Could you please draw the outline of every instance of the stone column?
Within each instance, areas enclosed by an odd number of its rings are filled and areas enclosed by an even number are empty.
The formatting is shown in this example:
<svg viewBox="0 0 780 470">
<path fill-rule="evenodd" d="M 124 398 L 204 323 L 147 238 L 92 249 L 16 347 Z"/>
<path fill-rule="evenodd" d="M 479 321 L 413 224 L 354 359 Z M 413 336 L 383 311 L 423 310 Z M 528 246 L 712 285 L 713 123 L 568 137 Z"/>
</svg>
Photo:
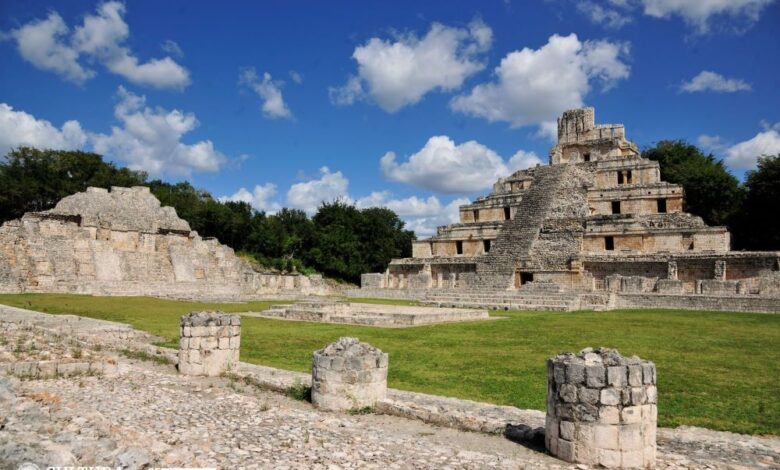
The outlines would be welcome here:
<svg viewBox="0 0 780 470">
<path fill-rule="evenodd" d="M 547 450 L 562 460 L 590 465 L 600 465 L 611 468 L 651 468 L 655 465 L 657 408 L 656 371 L 654 363 L 634 357 L 624 358 L 615 350 L 600 348 L 594 351 L 589 347 L 578 354 L 570 353 L 561 354 L 547 361 L 547 377 L 548 383 L 545 440 Z"/>
<path fill-rule="evenodd" d="M 194 375 L 217 376 L 235 367 L 239 361 L 240 333 L 240 317 L 219 312 L 207 312 L 193 312 L 181 318 L 179 361 L 179 372 L 186 375 Z"/>
<path fill-rule="evenodd" d="M 667 279 L 672 280 L 678 280 L 678 269 L 677 262 L 675 261 L 669 261 L 667 265 Z"/>
<path fill-rule="evenodd" d="M 726 273 L 727 265 L 725 260 L 716 260 L 714 268 L 714 280 L 726 281 Z"/>
<path fill-rule="evenodd" d="M 363 408 L 372 407 L 386 396 L 387 382 L 388 354 L 368 344 L 360 342 L 357 338 L 343 337 L 337 341 L 313 353 L 311 400 L 315 407 L 326 410 L 335 411 L 357 410 Z"/>
</svg>

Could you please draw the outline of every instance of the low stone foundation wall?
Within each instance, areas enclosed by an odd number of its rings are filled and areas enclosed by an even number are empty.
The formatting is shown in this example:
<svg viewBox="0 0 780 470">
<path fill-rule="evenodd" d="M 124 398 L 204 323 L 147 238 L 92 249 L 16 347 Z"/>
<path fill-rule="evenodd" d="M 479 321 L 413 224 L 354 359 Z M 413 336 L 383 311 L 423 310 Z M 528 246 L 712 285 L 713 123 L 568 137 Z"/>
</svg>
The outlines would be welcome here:
<svg viewBox="0 0 780 470">
<path fill-rule="evenodd" d="M 117 373 L 117 366 L 116 361 L 107 361 L 82 362 L 74 361 L 29 361 L 0 364 L 0 374 L 5 374 L 26 379 L 48 379 L 60 377 L 67 377 L 81 375 L 112 375 Z"/>
<path fill-rule="evenodd" d="M 738 286 L 738 281 L 718 280 L 699 280 L 696 287 L 697 293 L 705 295 L 732 296 L 739 293 Z"/>
<path fill-rule="evenodd" d="M 622 293 L 615 295 L 614 308 L 651 308 L 725 311 L 753 313 L 780 313 L 780 298 L 769 298 L 741 296 L 737 297 L 690 295 L 637 294 L 628 294 Z"/>
<path fill-rule="evenodd" d="M 434 292 L 437 290 L 429 289 L 402 289 L 380 288 L 357 288 L 345 290 L 344 295 L 348 297 L 367 298 L 405 299 L 414 300 L 421 300 L 425 298 L 428 292 Z"/>
</svg>

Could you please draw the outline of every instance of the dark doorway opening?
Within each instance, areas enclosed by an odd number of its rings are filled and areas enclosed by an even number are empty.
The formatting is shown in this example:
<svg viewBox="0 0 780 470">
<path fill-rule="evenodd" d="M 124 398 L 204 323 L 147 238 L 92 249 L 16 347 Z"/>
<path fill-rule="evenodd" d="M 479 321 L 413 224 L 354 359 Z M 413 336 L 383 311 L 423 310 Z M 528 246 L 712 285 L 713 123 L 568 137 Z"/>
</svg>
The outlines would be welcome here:
<svg viewBox="0 0 780 470">
<path fill-rule="evenodd" d="M 667 211 L 667 203 L 666 199 L 658 199 L 657 202 L 657 212 L 660 213 L 666 213 Z"/>
<path fill-rule="evenodd" d="M 533 281 L 533 273 L 529 272 L 520 272 L 520 285 L 523 285 Z"/>
<path fill-rule="evenodd" d="M 483 240 L 483 248 L 485 253 L 489 253 L 491 248 L 491 240 Z"/>
<path fill-rule="evenodd" d="M 463 254 L 463 242 L 461 241 L 456 241 L 456 254 L 461 255 Z"/>
<path fill-rule="evenodd" d="M 611 205 L 612 214 L 621 214 L 621 205 L 620 201 L 613 201 L 612 200 Z"/>
<path fill-rule="evenodd" d="M 610 236 L 606 236 L 605 239 L 605 250 L 610 251 L 614 250 L 614 237 Z"/>
<path fill-rule="evenodd" d="M 511 216 L 511 212 L 510 207 L 504 207 L 504 219 L 506 220 L 510 220 Z"/>
</svg>

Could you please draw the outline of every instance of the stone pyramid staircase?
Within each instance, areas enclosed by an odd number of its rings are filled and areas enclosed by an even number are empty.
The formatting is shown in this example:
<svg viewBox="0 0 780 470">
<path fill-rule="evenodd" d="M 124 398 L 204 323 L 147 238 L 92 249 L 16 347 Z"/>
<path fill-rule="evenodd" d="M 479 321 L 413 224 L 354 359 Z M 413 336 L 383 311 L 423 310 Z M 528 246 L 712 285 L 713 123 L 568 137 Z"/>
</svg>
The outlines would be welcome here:
<svg viewBox="0 0 780 470">
<path fill-rule="evenodd" d="M 531 310 L 554 311 L 571 311 L 580 309 L 579 295 L 572 293 L 531 293 L 519 291 L 512 291 L 493 289 L 479 289 L 481 290 L 457 291 L 433 291 L 427 294 L 422 302 L 427 305 L 433 305 L 441 307 L 480 308 L 486 308 L 496 310 Z"/>
<path fill-rule="evenodd" d="M 535 179 L 531 187 L 527 191 L 517 208 L 515 217 L 505 223 L 492 249 L 477 265 L 478 282 L 477 287 L 484 289 L 505 289 L 511 286 L 515 267 L 517 261 L 530 259 L 533 246 L 538 237 L 546 216 L 554 203 L 558 189 L 564 180 L 569 165 L 554 165 L 536 168 L 534 174 Z"/>
<path fill-rule="evenodd" d="M 598 294 L 577 292 L 533 290 L 534 291 L 489 289 L 477 289 L 468 291 L 450 290 L 437 290 L 428 292 L 421 302 L 426 305 L 434 305 L 440 307 L 475 308 L 486 308 L 494 310 L 559 311 L 592 310 L 605 310 L 608 305 L 609 299 L 608 294 Z"/>
</svg>

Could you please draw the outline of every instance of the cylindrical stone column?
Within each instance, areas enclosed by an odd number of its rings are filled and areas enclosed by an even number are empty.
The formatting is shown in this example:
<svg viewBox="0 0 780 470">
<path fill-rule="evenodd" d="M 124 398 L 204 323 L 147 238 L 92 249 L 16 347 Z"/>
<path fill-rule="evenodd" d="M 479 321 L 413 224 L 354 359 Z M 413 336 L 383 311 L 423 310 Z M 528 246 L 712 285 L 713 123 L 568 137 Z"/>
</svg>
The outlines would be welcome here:
<svg viewBox="0 0 780 470">
<path fill-rule="evenodd" d="M 656 371 L 654 363 L 634 357 L 624 358 L 615 350 L 600 348 L 595 350 L 588 348 L 578 354 L 570 353 L 561 354 L 547 360 L 547 379 L 548 383 L 545 440 L 547 451 L 565 461 L 616 468 L 651 468 L 655 465 L 656 445 L 657 407 Z"/>
<path fill-rule="evenodd" d="M 240 335 L 240 317 L 219 312 L 193 312 L 181 318 L 179 360 L 179 372 L 186 375 L 194 375 L 217 376 L 235 367 L 239 361 Z"/>
<path fill-rule="evenodd" d="M 337 341 L 313 353 L 311 400 L 314 405 L 321 409 L 335 411 L 357 410 L 363 408 L 372 407 L 386 396 L 387 384 L 388 354 L 366 343 L 362 343 L 357 338 L 343 337 Z"/>
</svg>

